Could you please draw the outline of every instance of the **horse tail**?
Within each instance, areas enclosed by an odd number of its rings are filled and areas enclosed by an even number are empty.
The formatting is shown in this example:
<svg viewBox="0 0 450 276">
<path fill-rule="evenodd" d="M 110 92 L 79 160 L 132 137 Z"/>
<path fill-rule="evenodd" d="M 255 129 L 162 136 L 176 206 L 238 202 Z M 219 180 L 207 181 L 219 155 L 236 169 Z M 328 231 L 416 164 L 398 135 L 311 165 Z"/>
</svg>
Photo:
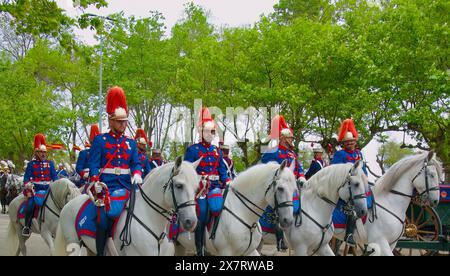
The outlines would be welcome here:
<svg viewBox="0 0 450 276">
<path fill-rule="evenodd" d="M 67 247 L 66 244 L 64 237 L 63 231 L 61 226 L 60 223 L 58 223 L 55 240 L 54 241 L 55 255 L 58 256 L 63 256 L 67 255 L 66 248 Z"/>
<path fill-rule="evenodd" d="M 8 237 L 6 242 L 7 242 L 10 255 L 13 256 L 18 256 L 20 251 L 19 250 L 19 239 L 17 231 L 15 226 L 13 222 L 10 221 L 8 225 L 8 232 L 7 237 Z"/>
</svg>

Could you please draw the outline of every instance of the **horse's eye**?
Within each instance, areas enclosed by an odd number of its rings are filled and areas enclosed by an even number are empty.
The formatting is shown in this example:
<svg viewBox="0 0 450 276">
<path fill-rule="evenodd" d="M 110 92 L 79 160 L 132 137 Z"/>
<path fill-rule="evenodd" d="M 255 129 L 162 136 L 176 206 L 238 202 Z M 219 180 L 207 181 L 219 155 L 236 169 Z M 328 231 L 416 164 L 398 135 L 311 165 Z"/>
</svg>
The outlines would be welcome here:
<svg viewBox="0 0 450 276">
<path fill-rule="evenodd" d="M 279 187 L 277 188 L 278 192 L 284 192 L 284 188 L 283 187 Z"/>
<path fill-rule="evenodd" d="M 183 185 L 181 184 L 175 184 L 175 187 L 178 189 L 182 189 L 183 187 Z"/>
<path fill-rule="evenodd" d="M 361 185 L 360 184 L 359 182 L 356 182 L 352 184 L 357 188 Z"/>
</svg>

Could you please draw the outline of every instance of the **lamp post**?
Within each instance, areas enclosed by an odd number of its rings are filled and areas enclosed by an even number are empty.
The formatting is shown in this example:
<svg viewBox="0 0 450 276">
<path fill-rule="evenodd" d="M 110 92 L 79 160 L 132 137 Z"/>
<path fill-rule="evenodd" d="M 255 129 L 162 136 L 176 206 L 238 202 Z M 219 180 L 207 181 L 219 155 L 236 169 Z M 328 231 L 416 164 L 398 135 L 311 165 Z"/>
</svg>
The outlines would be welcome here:
<svg viewBox="0 0 450 276">
<path fill-rule="evenodd" d="M 99 80 L 99 119 L 98 117 L 99 123 L 98 121 L 99 129 L 100 133 L 102 133 L 102 115 L 103 111 L 102 96 L 102 89 L 103 91 L 102 84 L 102 75 L 103 67 L 102 63 L 103 59 L 103 41 L 104 37 L 100 32 L 100 59 Z M 97 17 L 114 22 L 117 20 L 107 17 L 88 13 L 90 14 L 86 14 L 87 16 L 92 17 Z"/>
</svg>

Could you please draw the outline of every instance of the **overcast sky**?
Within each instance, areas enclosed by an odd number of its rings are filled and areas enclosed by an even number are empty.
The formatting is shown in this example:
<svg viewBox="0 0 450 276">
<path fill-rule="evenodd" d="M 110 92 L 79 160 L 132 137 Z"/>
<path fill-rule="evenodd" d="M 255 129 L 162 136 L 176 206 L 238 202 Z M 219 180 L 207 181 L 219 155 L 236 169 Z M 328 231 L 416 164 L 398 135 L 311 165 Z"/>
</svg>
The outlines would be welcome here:
<svg viewBox="0 0 450 276">
<path fill-rule="evenodd" d="M 147 17 L 150 11 L 157 11 L 162 13 L 165 18 L 165 25 L 167 28 L 166 35 L 170 35 L 170 31 L 174 24 L 183 17 L 184 5 L 190 2 L 202 6 L 205 10 L 210 12 L 210 22 L 216 26 L 226 25 L 232 27 L 251 25 L 259 20 L 260 15 L 273 12 L 273 7 L 279 0 L 183 0 L 109 0 L 108 8 L 103 8 L 99 10 L 94 7 L 84 11 L 87 13 L 92 13 L 105 16 L 114 13 L 123 11 L 126 16 Z M 58 5 L 65 10 L 69 16 L 75 17 L 82 14 L 82 10 L 73 8 L 73 0 L 57 0 Z M 97 44 L 93 36 L 93 32 L 87 31 L 77 31 L 76 33 L 81 40 L 89 44 Z"/>
<path fill-rule="evenodd" d="M 158 11 L 162 13 L 165 18 L 165 25 L 167 28 L 166 35 L 170 36 L 170 30 L 178 20 L 182 19 L 185 3 L 193 2 L 201 6 L 210 13 L 210 22 L 217 27 L 224 26 L 236 27 L 248 25 L 252 25 L 257 22 L 262 14 L 268 14 L 273 12 L 273 7 L 279 0 L 173 0 L 108 0 L 109 6 L 98 10 L 92 7 L 84 12 L 88 13 L 92 13 L 105 16 L 114 13 L 123 11 L 126 16 L 147 17 L 150 11 Z M 378 147 L 381 146 L 375 141 L 373 141 L 362 150 L 369 165 L 376 173 L 381 174 L 375 160 Z M 69 16 L 75 17 L 81 15 L 82 11 L 78 9 L 73 8 L 73 0 L 57 0 L 58 5 L 65 10 Z M 80 40 L 90 45 L 97 44 L 93 31 L 84 30 L 75 32 Z M 391 132 L 388 134 L 393 141 L 402 142 L 402 134 Z M 407 143 L 416 144 L 411 139 L 407 139 Z M 371 181 L 375 178 L 370 177 Z"/>
</svg>

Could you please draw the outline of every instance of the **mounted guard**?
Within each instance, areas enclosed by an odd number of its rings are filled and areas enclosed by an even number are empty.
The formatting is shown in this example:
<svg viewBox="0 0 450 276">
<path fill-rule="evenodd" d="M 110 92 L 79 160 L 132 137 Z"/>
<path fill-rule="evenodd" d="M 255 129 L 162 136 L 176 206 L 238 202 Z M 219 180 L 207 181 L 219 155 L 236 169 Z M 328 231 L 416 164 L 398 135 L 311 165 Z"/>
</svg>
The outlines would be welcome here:
<svg viewBox="0 0 450 276">
<path fill-rule="evenodd" d="M 31 234 L 31 228 L 32 220 L 36 210 L 35 197 L 45 194 L 49 187 L 50 182 L 55 181 L 58 179 L 53 161 L 47 160 L 47 148 L 44 134 L 36 134 L 34 138 L 34 152 L 35 156 L 34 159 L 28 162 L 24 177 L 24 189 L 23 194 L 27 199 L 25 204 L 26 208 L 25 217 L 25 225 L 22 231 L 22 236 L 29 237 Z"/>
<path fill-rule="evenodd" d="M 150 172 L 152 168 L 151 168 L 148 156 L 147 155 L 147 144 L 151 149 L 152 145 L 152 142 L 148 140 L 147 135 L 146 135 L 144 130 L 140 128 L 138 128 L 135 135 L 135 139 L 137 143 L 138 151 L 138 156 L 141 163 L 142 171 L 142 178 L 145 179 L 146 175 Z"/>
<path fill-rule="evenodd" d="M 108 90 L 106 108 L 108 115 L 110 130 L 109 132 L 98 135 L 94 138 L 89 157 L 89 173 L 92 189 L 87 192 L 94 194 L 95 205 L 109 216 L 103 226 L 99 223 L 96 228 L 96 239 L 97 255 L 103 255 L 106 243 L 111 234 L 111 230 L 113 221 L 109 217 L 115 217 L 111 215 L 112 207 L 111 198 L 118 198 L 122 199 L 122 203 L 121 208 L 123 209 L 128 198 L 134 197 L 136 188 L 135 184 L 142 184 L 142 175 L 141 164 L 138 157 L 137 145 L 135 140 L 129 138 L 124 134 L 128 124 L 128 112 L 125 94 L 122 88 L 118 87 L 114 87 Z"/>
<path fill-rule="evenodd" d="M 262 155 L 261 162 L 263 163 L 276 162 L 280 165 L 285 159 L 287 162 L 287 166 L 290 167 L 292 163 L 295 163 L 294 174 L 297 180 L 298 186 L 302 186 L 306 181 L 302 166 L 295 151 L 294 153 L 295 146 L 293 145 L 294 135 L 293 129 L 290 128 L 282 115 L 278 115 L 273 118 L 271 125 L 271 132 L 269 136 L 271 140 L 279 141 L 277 147 L 271 148 Z M 263 230 L 275 234 L 277 239 L 277 248 L 280 252 L 288 249 L 284 240 L 284 235 L 283 230 L 278 227 L 271 218 L 273 217 L 274 211 L 272 207 L 268 206 L 260 220 L 261 225 Z M 299 196 L 297 192 L 295 192 L 293 202 L 294 200 L 294 211 L 296 214 L 299 210 Z"/>
<path fill-rule="evenodd" d="M 81 179 L 80 182 L 80 186 L 81 186 L 85 185 L 88 181 L 89 175 L 89 163 L 90 153 L 91 143 L 93 143 L 95 137 L 100 134 L 100 132 L 97 124 L 92 124 L 90 130 L 89 141 L 85 141 L 85 149 L 81 151 L 79 153 L 76 165 L 76 172 L 80 175 Z"/>
<path fill-rule="evenodd" d="M 199 218 L 195 234 L 195 240 L 197 255 L 202 256 L 205 254 L 204 249 L 204 239 L 205 227 L 209 219 L 210 214 L 216 216 L 220 214 L 223 204 L 222 190 L 226 188 L 232 179 L 228 176 L 226 164 L 223 159 L 222 153 L 219 148 L 211 144 L 216 136 L 217 126 L 212 117 L 208 108 L 202 108 L 198 124 L 197 126 L 199 131 L 201 142 L 190 146 L 185 153 L 185 160 L 193 163 L 198 160 L 202 159 L 196 170 L 201 177 L 199 198 L 197 200 L 197 210 Z"/>
</svg>

